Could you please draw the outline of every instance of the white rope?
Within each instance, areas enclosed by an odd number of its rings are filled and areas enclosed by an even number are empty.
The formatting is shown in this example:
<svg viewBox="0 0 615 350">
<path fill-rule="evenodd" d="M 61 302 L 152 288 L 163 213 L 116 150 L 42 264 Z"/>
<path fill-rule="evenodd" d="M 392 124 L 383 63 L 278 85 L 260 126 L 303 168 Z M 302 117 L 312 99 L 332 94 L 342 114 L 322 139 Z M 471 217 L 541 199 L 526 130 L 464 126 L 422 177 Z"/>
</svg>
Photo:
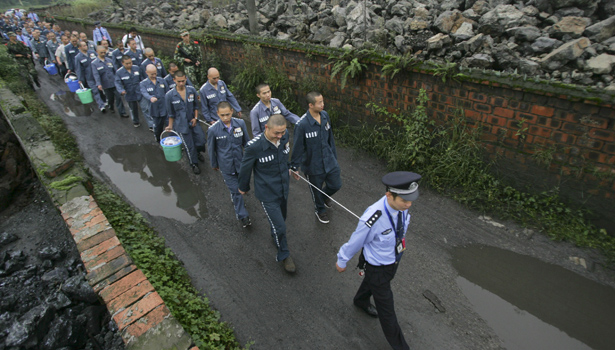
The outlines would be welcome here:
<svg viewBox="0 0 615 350">
<path fill-rule="evenodd" d="M 333 202 L 337 204 L 341 207 L 360 220 L 360 217 L 332 198 L 325 193 L 319 188 L 311 183 L 297 172 L 291 169 L 291 173 L 292 172 L 298 176 L 307 183 L 314 188 L 331 200 Z"/>
</svg>

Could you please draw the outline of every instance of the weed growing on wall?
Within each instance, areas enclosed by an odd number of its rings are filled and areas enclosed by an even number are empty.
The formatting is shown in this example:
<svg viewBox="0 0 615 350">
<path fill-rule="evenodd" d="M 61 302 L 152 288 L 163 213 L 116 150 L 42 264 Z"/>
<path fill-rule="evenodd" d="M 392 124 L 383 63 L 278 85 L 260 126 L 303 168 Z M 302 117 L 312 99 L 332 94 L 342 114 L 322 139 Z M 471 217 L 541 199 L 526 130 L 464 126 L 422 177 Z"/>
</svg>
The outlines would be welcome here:
<svg viewBox="0 0 615 350">
<path fill-rule="evenodd" d="M 557 188 L 539 193 L 532 193 L 521 191 L 504 182 L 490 170 L 490 164 L 484 161 L 483 147 L 480 141 L 479 128 L 473 128 L 468 125 L 462 111 L 458 111 L 455 117 L 441 125 L 437 126 L 426 115 L 425 106 L 428 100 L 425 90 L 421 90 L 417 99 L 417 106 L 411 115 L 407 116 L 389 112 L 386 108 L 369 103 L 368 107 L 382 119 L 396 121 L 385 125 L 369 126 L 338 126 L 335 130 L 338 141 L 347 145 L 359 148 L 384 159 L 390 170 L 409 170 L 419 172 L 424 176 L 424 182 L 434 189 L 472 208 L 495 215 L 503 219 L 514 219 L 523 224 L 536 226 L 552 239 L 570 241 L 581 247 L 599 248 L 611 262 L 615 262 L 615 238 L 608 235 L 606 230 L 596 228 L 586 220 L 587 212 L 572 209 L 560 200 Z"/>
</svg>

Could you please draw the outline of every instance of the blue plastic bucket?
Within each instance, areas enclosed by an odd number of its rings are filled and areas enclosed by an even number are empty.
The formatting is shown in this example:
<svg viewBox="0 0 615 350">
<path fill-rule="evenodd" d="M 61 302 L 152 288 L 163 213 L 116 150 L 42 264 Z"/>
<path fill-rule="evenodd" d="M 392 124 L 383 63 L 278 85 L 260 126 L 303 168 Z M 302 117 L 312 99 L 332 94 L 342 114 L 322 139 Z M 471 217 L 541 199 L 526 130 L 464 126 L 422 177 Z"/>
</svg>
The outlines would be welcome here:
<svg viewBox="0 0 615 350">
<path fill-rule="evenodd" d="M 77 76 L 71 73 L 70 73 L 66 75 L 64 79 L 70 91 L 71 92 L 75 92 L 80 88 Z"/>
<path fill-rule="evenodd" d="M 45 65 L 44 68 L 50 75 L 57 75 L 58 73 L 57 67 L 53 63 L 49 63 Z"/>
<path fill-rule="evenodd" d="M 161 139 L 160 143 L 162 147 L 166 160 L 170 162 L 175 162 L 180 160 L 182 156 L 182 149 L 181 151 L 182 141 L 180 135 L 173 131 L 165 131 L 161 134 Z M 171 132 L 178 136 L 170 136 L 162 139 L 162 136 L 166 132 Z"/>
</svg>

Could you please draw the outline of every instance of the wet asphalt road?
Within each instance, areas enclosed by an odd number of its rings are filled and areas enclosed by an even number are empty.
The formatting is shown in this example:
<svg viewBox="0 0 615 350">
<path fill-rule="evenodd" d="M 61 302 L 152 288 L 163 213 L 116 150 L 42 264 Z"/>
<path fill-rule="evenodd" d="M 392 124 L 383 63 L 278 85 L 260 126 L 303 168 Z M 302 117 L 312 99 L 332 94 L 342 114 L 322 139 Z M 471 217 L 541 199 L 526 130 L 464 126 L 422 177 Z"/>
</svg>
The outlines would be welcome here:
<svg viewBox="0 0 615 350">
<path fill-rule="evenodd" d="M 140 211 L 166 239 L 168 245 L 184 263 L 196 287 L 205 293 L 224 321 L 231 322 L 242 345 L 253 340 L 252 349 L 389 349 L 378 322 L 352 307 L 352 298 L 361 281 L 355 269 L 356 257 L 349 263 L 347 272 L 340 274 L 335 269 L 336 253 L 357 225 L 357 219 L 336 206 L 330 210 L 331 223 L 327 225 L 320 224 L 315 217 L 307 184 L 291 179 L 287 224 L 289 247 L 298 269 L 294 276 L 285 273 L 281 264 L 275 261 L 275 251 L 263 211 L 252 192 L 245 200 L 254 225 L 243 230 L 235 218 L 229 194 L 220 174 L 210 170 L 208 162 L 201 166 L 202 175 L 193 175 L 184 156 L 180 163 L 185 179 L 202 191 L 206 208 L 199 209 L 207 215 L 190 224 Z M 598 268 L 593 273 L 569 262 L 569 256 L 576 256 L 591 260 L 592 252 L 580 250 L 564 243 L 555 243 L 538 234 L 528 239 L 513 223 L 499 228 L 478 219 L 481 214 L 466 209 L 448 199 L 423 188 L 420 199 L 413 205 L 406 252 L 392 284 L 399 322 L 412 349 L 497 349 L 502 347 L 500 339 L 476 312 L 455 281 L 458 275 L 451 263 L 451 248 L 473 244 L 488 245 L 535 257 L 571 270 L 600 283 L 615 286 L 615 273 Z M 129 119 L 122 119 L 116 114 L 101 114 L 93 105 L 81 106 L 69 92 L 61 78 L 48 76 L 39 68 L 44 87 L 37 92 L 54 112 L 61 116 L 77 140 L 86 164 L 94 175 L 121 193 L 121 184 L 114 183 L 102 167 L 101 158 L 111 147 L 119 145 L 154 145 L 153 135 L 144 124 L 136 130 Z M 338 147 L 343 186 L 335 198 L 358 215 L 384 194 L 380 179 L 386 171 L 382 163 L 352 150 Z M 441 300 L 446 312 L 440 312 L 421 294 L 428 289 Z M 244 120 L 250 110 L 244 108 Z M 134 204 L 136 200 L 125 198 Z"/>
</svg>

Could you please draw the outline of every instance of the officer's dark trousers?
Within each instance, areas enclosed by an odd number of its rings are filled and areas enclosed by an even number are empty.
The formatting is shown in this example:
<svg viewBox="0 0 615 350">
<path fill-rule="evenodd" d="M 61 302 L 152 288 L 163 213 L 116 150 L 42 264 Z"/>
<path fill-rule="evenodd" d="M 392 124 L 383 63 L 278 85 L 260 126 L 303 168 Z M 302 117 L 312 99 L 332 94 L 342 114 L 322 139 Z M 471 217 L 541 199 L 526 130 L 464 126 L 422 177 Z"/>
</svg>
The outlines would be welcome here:
<svg viewBox="0 0 615 350">
<path fill-rule="evenodd" d="M 283 261 L 290 255 L 286 238 L 286 225 L 285 223 L 287 211 L 287 198 L 281 198 L 274 202 L 261 202 L 271 227 L 271 233 L 278 250 L 276 258 L 276 261 Z"/>
<path fill-rule="evenodd" d="M 309 182 L 324 192 L 329 196 L 331 196 L 337 192 L 341 188 L 342 184 L 339 167 L 336 168 L 328 173 L 315 175 L 306 175 Z M 309 186 L 314 204 L 316 213 L 321 213 L 325 211 L 326 207 L 324 204 L 324 195 L 319 191 L 310 186 Z"/>
<path fill-rule="evenodd" d="M 238 190 L 238 174 L 228 174 L 222 173 L 223 178 L 225 183 L 230 191 L 232 200 L 237 218 L 240 219 L 247 217 L 249 215 L 244 203 L 244 198 Z"/>
<path fill-rule="evenodd" d="M 127 101 L 129 108 L 131 112 L 131 117 L 134 125 L 135 124 L 139 124 L 139 101 Z"/>
<path fill-rule="evenodd" d="M 125 114 L 125 110 L 121 96 L 117 91 L 115 87 L 111 87 L 113 88 L 104 88 L 104 93 L 107 98 L 110 108 L 111 108 L 115 107 L 120 115 L 124 115 Z"/>
<path fill-rule="evenodd" d="M 390 282 L 394 278 L 398 264 L 382 266 L 375 266 L 367 264 L 363 281 L 358 290 L 354 298 L 355 305 L 365 308 L 370 304 L 370 296 L 373 296 L 379 319 L 382 329 L 387 340 L 394 350 L 407 350 L 409 349 L 397 320 L 394 307 L 394 302 Z"/>
<path fill-rule="evenodd" d="M 189 127 L 187 133 L 181 133 L 188 151 L 189 160 L 191 164 L 198 164 L 198 152 L 205 152 L 206 137 L 204 132 L 201 126 L 197 123 L 196 127 Z"/>
</svg>

